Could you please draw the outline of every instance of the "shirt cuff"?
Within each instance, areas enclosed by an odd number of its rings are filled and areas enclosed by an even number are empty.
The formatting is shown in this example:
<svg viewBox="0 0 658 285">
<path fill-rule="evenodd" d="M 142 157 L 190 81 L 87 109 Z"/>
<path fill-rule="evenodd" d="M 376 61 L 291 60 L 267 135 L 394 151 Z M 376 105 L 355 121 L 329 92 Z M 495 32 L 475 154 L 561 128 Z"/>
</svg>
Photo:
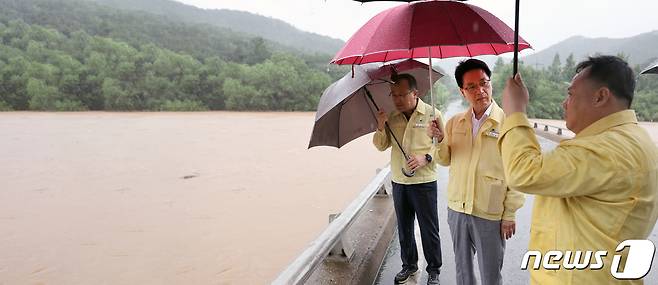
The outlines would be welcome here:
<svg viewBox="0 0 658 285">
<path fill-rule="evenodd" d="M 526 114 L 522 112 L 516 112 L 506 117 L 503 124 L 501 133 L 501 137 L 505 134 L 510 130 L 516 127 L 527 127 L 531 128 L 531 126 Z"/>
<path fill-rule="evenodd" d="M 512 212 L 504 211 L 501 219 L 505 221 L 515 221 L 515 212 Z"/>
</svg>

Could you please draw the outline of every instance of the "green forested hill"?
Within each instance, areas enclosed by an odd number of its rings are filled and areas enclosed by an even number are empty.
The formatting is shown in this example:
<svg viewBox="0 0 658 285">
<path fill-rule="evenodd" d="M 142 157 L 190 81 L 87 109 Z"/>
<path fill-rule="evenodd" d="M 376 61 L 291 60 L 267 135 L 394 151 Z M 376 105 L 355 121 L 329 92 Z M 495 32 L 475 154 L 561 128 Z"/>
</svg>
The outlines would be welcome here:
<svg viewBox="0 0 658 285">
<path fill-rule="evenodd" d="M 149 43 L 178 52 L 183 52 L 198 57 L 218 56 L 229 61 L 248 63 L 255 63 L 270 55 L 265 52 L 264 48 L 281 51 L 294 51 L 291 49 L 257 37 L 252 37 L 223 28 L 206 25 L 190 24 L 171 20 L 166 17 L 147 13 L 114 9 L 86 1 L 64 0 L 0 0 L 0 20 L 6 23 L 11 20 L 21 20 L 26 23 L 52 28 L 66 35 L 80 30 L 92 36 L 108 37 L 134 45 Z"/>
<path fill-rule="evenodd" d="M 113 9 L 92 3 L 72 0 L 0 0 L 0 110 L 215 110 L 311 110 L 315 108 L 320 94 L 336 75 L 336 69 L 327 70 L 326 63 L 330 56 L 301 54 L 293 50 L 264 40 L 212 26 L 171 21 L 162 16 Z"/>
<path fill-rule="evenodd" d="M 283 21 L 247 12 L 222 9 L 218 10 L 202 9 L 171 0 L 87 0 L 102 4 L 110 7 L 147 12 L 166 16 L 172 19 L 195 23 L 202 23 L 225 28 L 235 31 L 261 37 L 265 39 L 304 51 L 334 54 L 343 46 L 344 42 L 340 40 L 308 32 L 302 31 Z"/>
<path fill-rule="evenodd" d="M 598 53 L 603 54 L 623 54 L 627 56 L 629 62 L 634 65 L 638 64 L 642 65 L 652 61 L 658 57 L 658 30 L 629 37 L 616 39 L 608 38 L 589 38 L 581 36 L 573 36 L 534 54 L 523 57 L 522 59 L 526 64 L 543 67 L 550 66 L 556 53 L 563 59 L 567 58 L 571 54 L 573 54 L 574 60 L 578 61 L 582 60 L 588 56 Z"/>
</svg>

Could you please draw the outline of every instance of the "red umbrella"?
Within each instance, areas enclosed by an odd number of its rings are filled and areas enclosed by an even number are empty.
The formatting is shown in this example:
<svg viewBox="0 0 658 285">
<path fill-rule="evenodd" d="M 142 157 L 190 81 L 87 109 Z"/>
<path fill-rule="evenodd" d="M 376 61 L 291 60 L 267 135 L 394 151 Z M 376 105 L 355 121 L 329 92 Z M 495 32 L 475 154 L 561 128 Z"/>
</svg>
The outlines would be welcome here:
<svg viewBox="0 0 658 285">
<path fill-rule="evenodd" d="M 476 6 L 456 1 L 424 1 L 397 6 L 379 13 L 358 30 L 330 62 L 337 64 L 359 64 L 409 58 L 442 58 L 466 56 L 471 57 L 479 55 L 497 55 L 502 53 L 514 51 L 514 31 L 497 17 L 485 10 Z M 519 42 L 519 50 L 530 48 L 529 44 L 520 37 Z"/>
<path fill-rule="evenodd" d="M 515 22 L 513 48 L 514 53 L 513 68 L 513 74 L 516 75 L 518 68 L 518 62 L 519 42 L 519 12 L 520 0 L 515 0 Z M 386 1 L 409 2 L 415 2 L 420 0 L 353 0 L 359 2 L 373 2 Z M 508 46 L 507 49 L 509 49 L 509 41 L 502 42 L 491 42 L 498 45 L 502 43 Z M 482 54 L 498 54 L 509 51 L 509 50 L 506 51 L 499 49 L 498 50 L 503 52 L 491 53 L 479 53 Z M 437 56 L 432 53 L 432 57 L 438 57 L 440 58 L 451 57 L 448 52 L 447 56 Z M 525 46 L 520 49 L 523 49 L 530 47 L 528 43 L 524 41 Z M 464 54 L 456 50 L 452 51 L 457 53 Z M 456 0 L 464 2 L 468 0 Z M 468 50 L 469 55 L 467 56 L 472 56 Z M 344 63 L 336 63 L 338 64 L 342 64 Z M 462 55 L 456 55 L 459 56 L 464 56 Z M 345 63 L 346 64 L 350 63 Z"/>
<path fill-rule="evenodd" d="M 371 19 L 354 34 L 332 60 L 331 63 L 356 65 L 373 62 L 384 62 L 398 59 L 415 58 L 429 58 L 431 67 L 431 59 L 466 56 L 471 57 L 479 55 L 497 55 L 503 53 L 530 48 L 530 44 L 521 38 L 508 26 L 494 15 L 483 9 L 476 6 L 456 1 L 423 1 L 394 7 L 381 12 Z M 430 87 L 431 104 L 434 108 L 433 92 Z M 518 8 L 519 0 L 516 0 L 516 11 L 518 16 Z M 515 53 L 515 74 L 516 72 L 516 51 Z"/>
</svg>

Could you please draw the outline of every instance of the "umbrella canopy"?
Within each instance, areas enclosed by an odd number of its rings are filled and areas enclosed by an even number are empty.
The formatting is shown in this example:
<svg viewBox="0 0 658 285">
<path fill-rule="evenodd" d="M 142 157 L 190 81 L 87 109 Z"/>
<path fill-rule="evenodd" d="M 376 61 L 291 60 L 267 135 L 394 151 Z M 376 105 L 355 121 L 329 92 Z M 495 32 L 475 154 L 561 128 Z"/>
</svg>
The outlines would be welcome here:
<svg viewBox="0 0 658 285">
<path fill-rule="evenodd" d="M 425 1 L 423 0 L 354 0 L 354 1 L 363 3 L 368 2 L 408 2 L 406 3 L 421 1 Z M 466 0 L 455 0 L 458 1 L 468 1 Z"/>
<path fill-rule="evenodd" d="M 476 6 L 456 1 L 424 1 L 397 6 L 386 10 L 378 14 L 370 20 L 353 35 L 330 62 L 337 64 L 361 64 L 373 62 L 382 62 L 407 58 L 443 58 L 464 56 L 471 57 L 479 55 L 494 55 L 514 51 L 514 31 L 497 17 L 487 11 Z M 519 51 L 531 47 L 525 40 L 519 37 Z"/>
<path fill-rule="evenodd" d="M 409 2 L 422 1 L 420 0 L 353 0 L 355 1 L 364 3 L 365 2 L 382 2 L 386 1 L 397 2 Z M 467 0 L 463 0 L 461 1 L 465 1 Z"/>
<path fill-rule="evenodd" d="M 655 62 L 645 69 L 646 70 L 641 71 L 641 74 L 648 74 L 652 73 L 654 74 L 658 74 L 658 61 Z"/>
<path fill-rule="evenodd" d="M 391 111 L 395 108 L 389 96 L 390 88 L 388 83 L 393 72 L 411 74 L 417 79 L 418 95 L 422 97 L 427 93 L 431 85 L 427 76 L 429 65 L 414 60 L 405 60 L 387 64 L 373 63 L 355 66 L 353 76 L 351 72 L 332 84 L 323 92 L 318 105 L 314 126 L 310 141 L 309 148 L 316 146 L 331 146 L 339 148 L 351 141 L 361 136 L 376 131 L 377 123 L 375 116 L 377 109 L 366 93 L 371 93 L 372 98 L 380 109 Z M 433 83 L 444 75 L 433 69 Z"/>
</svg>

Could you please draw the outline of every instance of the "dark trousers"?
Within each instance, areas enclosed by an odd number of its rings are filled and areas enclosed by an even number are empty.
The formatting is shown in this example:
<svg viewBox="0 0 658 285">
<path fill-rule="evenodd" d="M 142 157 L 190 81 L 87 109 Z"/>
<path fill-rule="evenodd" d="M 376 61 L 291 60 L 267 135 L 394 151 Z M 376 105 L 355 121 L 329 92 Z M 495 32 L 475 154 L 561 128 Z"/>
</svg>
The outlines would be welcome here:
<svg viewBox="0 0 658 285">
<path fill-rule="evenodd" d="M 426 272 L 439 272 L 442 264 L 442 258 L 439 233 L 439 227 L 437 205 L 437 181 L 432 182 L 408 185 L 393 183 L 393 193 L 394 203 L 398 224 L 398 229 L 401 251 L 401 257 L 404 268 L 417 268 L 418 254 L 414 234 L 414 222 L 416 216 L 420 227 L 422 244 L 425 258 L 427 262 Z"/>
</svg>

